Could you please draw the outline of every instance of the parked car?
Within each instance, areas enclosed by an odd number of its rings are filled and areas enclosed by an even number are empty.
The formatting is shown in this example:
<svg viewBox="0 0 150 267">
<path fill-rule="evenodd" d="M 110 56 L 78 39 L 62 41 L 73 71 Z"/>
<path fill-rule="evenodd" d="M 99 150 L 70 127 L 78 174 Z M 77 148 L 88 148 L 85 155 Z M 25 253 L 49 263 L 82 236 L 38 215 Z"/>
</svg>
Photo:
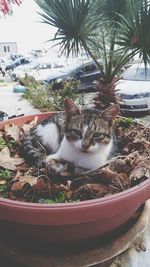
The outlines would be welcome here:
<svg viewBox="0 0 150 267">
<path fill-rule="evenodd" d="M 19 66 L 15 68 L 15 69 L 11 74 L 11 76 L 12 80 L 16 81 L 21 78 L 24 78 L 26 74 L 27 75 L 30 76 L 34 78 L 38 81 L 44 80 L 53 68 L 54 69 L 59 68 L 63 68 L 65 65 L 56 61 L 41 59 L 36 59 L 28 64 Z"/>
<path fill-rule="evenodd" d="M 20 65 L 24 65 L 30 63 L 31 61 L 31 59 L 30 58 L 22 57 L 23 58 L 18 58 L 15 60 L 14 60 L 5 66 L 5 71 L 13 71 L 16 67 Z"/>
<path fill-rule="evenodd" d="M 120 106 L 122 111 L 134 112 L 149 111 L 150 109 L 150 65 L 147 66 L 147 70 L 142 62 L 141 64 L 140 64 L 134 64 L 122 73 L 121 78 L 118 83 L 116 87 L 116 94 L 120 99 L 121 97 L 121 104 Z"/>
<path fill-rule="evenodd" d="M 7 58 L 0 58 L 0 71 L 3 76 L 5 76 L 5 69 L 7 64 L 10 64 L 10 60 Z"/>
<path fill-rule="evenodd" d="M 53 85 L 53 89 L 56 90 L 62 88 L 63 83 L 64 81 L 79 80 L 80 83 L 77 89 L 79 93 L 80 92 L 92 92 L 97 91 L 96 84 L 95 86 L 94 81 L 96 81 L 101 77 L 101 73 L 99 69 L 94 61 L 89 61 L 91 62 L 84 63 L 74 64 L 58 70 L 51 72 L 44 81 L 46 83 L 51 84 Z"/>
</svg>

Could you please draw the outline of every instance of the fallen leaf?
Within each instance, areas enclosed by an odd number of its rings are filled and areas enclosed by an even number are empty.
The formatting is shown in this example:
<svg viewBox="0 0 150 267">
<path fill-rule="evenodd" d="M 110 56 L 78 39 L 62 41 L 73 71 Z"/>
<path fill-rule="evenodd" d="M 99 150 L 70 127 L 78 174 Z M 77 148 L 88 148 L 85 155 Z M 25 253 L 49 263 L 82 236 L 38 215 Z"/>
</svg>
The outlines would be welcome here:
<svg viewBox="0 0 150 267">
<path fill-rule="evenodd" d="M 20 176 L 18 180 L 14 181 L 14 182 L 11 187 L 11 191 L 15 192 L 20 191 L 22 190 L 25 184 L 28 184 L 32 187 L 37 184 L 38 177 L 30 176 Z"/>
<path fill-rule="evenodd" d="M 112 185 L 118 188 L 119 189 L 121 190 L 119 191 L 123 191 L 130 188 L 131 187 L 131 183 L 129 178 L 126 173 L 120 173 L 116 175 L 116 176 L 112 181 Z"/>
<path fill-rule="evenodd" d="M 105 181 L 110 182 L 115 176 L 116 178 L 117 173 L 113 171 L 108 167 L 110 166 L 106 166 L 106 167 L 101 169 L 102 173 L 101 174 L 102 176 Z"/>
<path fill-rule="evenodd" d="M 10 136 L 16 141 L 18 141 L 20 138 L 20 131 L 18 126 L 17 125 L 13 125 L 6 130 L 8 131 L 5 130 L 6 132 L 6 136 Z"/>
<path fill-rule="evenodd" d="M 139 162 L 137 166 L 136 165 L 130 173 L 129 179 L 132 181 L 133 180 L 135 180 L 140 179 L 144 177 L 145 179 L 149 179 L 150 177 L 150 169 L 149 160 L 147 160 Z"/>
<path fill-rule="evenodd" d="M 91 199 L 104 197 L 106 195 L 110 193 L 110 191 L 109 186 L 108 186 L 101 184 L 87 184 L 85 185 L 84 185 L 80 187 L 72 193 L 72 198 L 76 200 L 78 199 L 82 200 L 86 200 Z"/>
<path fill-rule="evenodd" d="M 10 152 L 8 147 L 4 147 L 0 152 L 0 166 L 6 169 L 12 170 L 16 170 L 16 166 L 22 164 L 25 160 L 22 158 L 14 158 L 10 157 Z"/>
<path fill-rule="evenodd" d="M 33 127 L 37 125 L 38 118 L 36 115 L 35 118 L 29 123 L 23 124 L 23 126 L 21 128 L 23 129 L 24 133 L 26 133 Z"/>
</svg>

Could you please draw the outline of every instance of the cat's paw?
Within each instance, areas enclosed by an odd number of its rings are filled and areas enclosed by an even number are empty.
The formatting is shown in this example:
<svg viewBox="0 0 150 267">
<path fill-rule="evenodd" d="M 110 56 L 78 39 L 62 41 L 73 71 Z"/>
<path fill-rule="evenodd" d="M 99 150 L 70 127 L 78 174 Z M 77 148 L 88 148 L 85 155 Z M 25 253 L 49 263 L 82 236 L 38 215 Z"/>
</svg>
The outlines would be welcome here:
<svg viewBox="0 0 150 267">
<path fill-rule="evenodd" d="M 49 172 L 52 173 L 58 173 L 62 172 L 66 169 L 66 165 L 63 163 L 62 162 L 62 161 L 58 159 L 54 159 L 50 157 L 49 156 L 46 160 L 46 166 Z"/>
</svg>

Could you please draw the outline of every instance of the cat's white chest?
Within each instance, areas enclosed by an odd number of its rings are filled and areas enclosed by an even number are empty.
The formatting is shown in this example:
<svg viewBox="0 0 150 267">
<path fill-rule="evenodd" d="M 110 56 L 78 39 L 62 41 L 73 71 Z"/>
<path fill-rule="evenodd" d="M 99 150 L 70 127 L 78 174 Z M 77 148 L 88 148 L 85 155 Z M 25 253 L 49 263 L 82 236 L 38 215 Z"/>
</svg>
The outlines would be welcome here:
<svg viewBox="0 0 150 267">
<path fill-rule="evenodd" d="M 56 152 L 59 146 L 59 140 L 58 129 L 55 123 L 50 123 L 48 124 L 43 126 L 39 124 L 37 127 L 36 133 L 38 136 L 42 136 L 42 144 L 49 148 L 54 152 Z"/>
<path fill-rule="evenodd" d="M 111 151 L 112 147 L 112 142 L 111 142 L 106 146 L 105 144 L 104 148 L 102 145 L 98 150 L 90 152 L 83 152 L 79 149 L 78 149 L 71 143 L 67 141 L 66 137 L 63 138 L 61 145 L 56 154 L 57 154 L 58 158 L 60 158 L 70 162 L 74 163 L 75 166 L 78 166 L 84 168 L 90 169 L 94 169 L 100 167 L 105 164 Z"/>
</svg>

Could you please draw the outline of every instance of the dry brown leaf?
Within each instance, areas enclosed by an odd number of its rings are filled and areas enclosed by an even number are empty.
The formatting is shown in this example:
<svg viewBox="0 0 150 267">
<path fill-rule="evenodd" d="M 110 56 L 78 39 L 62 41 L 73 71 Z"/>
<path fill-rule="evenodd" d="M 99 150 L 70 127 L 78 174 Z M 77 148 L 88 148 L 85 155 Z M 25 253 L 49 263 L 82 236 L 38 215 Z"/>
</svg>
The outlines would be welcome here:
<svg viewBox="0 0 150 267">
<path fill-rule="evenodd" d="M 108 167 L 110 166 L 106 166 L 106 167 L 101 169 L 102 172 L 101 173 L 102 178 L 108 182 L 110 182 L 117 174 L 117 173 L 113 171 Z"/>
<path fill-rule="evenodd" d="M 133 180 L 135 180 L 140 179 L 144 177 L 145 179 L 149 179 L 150 177 L 150 169 L 149 160 L 147 160 L 139 162 L 137 166 L 136 165 L 130 173 L 129 179 L 132 181 Z"/>
<path fill-rule="evenodd" d="M 54 184 L 52 185 L 51 186 L 51 193 L 56 194 L 61 193 L 59 192 L 64 192 L 68 189 L 62 184 Z"/>
<path fill-rule="evenodd" d="M 5 128 L 6 136 L 11 136 L 15 141 L 19 141 L 20 137 L 20 131 L 18 126 L 17 125 L 14 125 L 10 126 L 8 129 L 7 127 L 7 131 Z"/>
<path fill-rule="evenodd" d="M 4 129 L 5 132 L 7 132 L 10 127 L 10 125 L 9 124 L 5 124 Z"/>
<path fill-rule="evenodd" d="M 22 125 L 24 126 L 20 127 L 23 129 L 24 133 L 26 133 L 33 127 L 37 125 L 38 118 L 36 115 L 35 117 L 31 122 L 27 124 L 28 123 Z"/>
<path fill-rule="evenodd" d="M 131 183 L 129 178 L 126 173 L 120 173 L 116 175 L 116 176 L 112 181 L 112 185 L 114 186 L 121 191 L 123 191 L 130 188 L 131 187 Z"/>
<path fill-rule="evenodd" d="M 84 185 L 80 187 L 72 193 L 72 198 L 75 199 L 85 200 L 89 199 L 98 198 L 104 197 L 106 195 L 110 193 L 110 191 L 109 186 L 108 186 L 101 184 L 88 184 Z"/>
<path fill-rule="evenodd" d="M 38 177 L 30 176 L 20 176 L 18 180 L 14 181 L 14 182 L 11 188 L 11 191 L 16 192 L 22 190 L 25 184 L 28 184 L 32 187 L 37 184 Z"/>
<path fill-rule="evenodd" d="M 125 173 L 123 172 L 128 173 L 131 169 L 131 165 L 130 161 L 127 161 L 125 157 L 123 158 L 119 158 L 112 160 L 109 164 L 109 168 L 114 171 L 118 173 Z"/>
<path fill-rule="evenodd" d="M 49 184 L 44 180 L 46 179 L 41 178 L 37 180 L 37 182 L 34 187 L 34 191 L 37 193 L 40 193 L 38 192 L 43 193 L 41 192 L 45 191 L 49 192 L 50 190 L 50 184 Z"/>
<path fill-rule="evenodd" d="M 22 158 L 14 158 L 10 157 L 10 152 L 8 147 L 4 147 L 0 152 L 0 166 L 6 169 L 12 170 L 16 170 L 16 166 L 22 164 L 25 160 Z"/>
</svg>

